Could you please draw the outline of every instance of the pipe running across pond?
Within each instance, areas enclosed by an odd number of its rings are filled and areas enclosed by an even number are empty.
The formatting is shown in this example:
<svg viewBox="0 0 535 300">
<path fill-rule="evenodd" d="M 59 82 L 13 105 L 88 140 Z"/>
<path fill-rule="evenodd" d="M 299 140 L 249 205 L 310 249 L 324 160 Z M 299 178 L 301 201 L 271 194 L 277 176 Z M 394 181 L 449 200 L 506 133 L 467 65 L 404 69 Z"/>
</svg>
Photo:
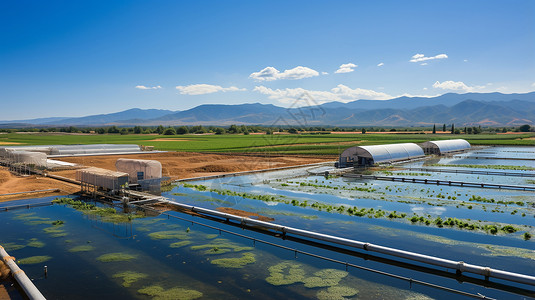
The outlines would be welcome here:
<svg viewBox="0 0 535 300">
<path fill-rule="evenodd" d="M 21 287 L 28 298 L 32 300 L 44 300 L 46 299 L 27 276 L 22 269 L 21 270 L 15 262 L 13 257 L 8 254 L 2 246 L 0 246 L 0 255 L 3 261 L 10 269 L 13 276 Z"/>
<path fill-rule="evenodd" d="M 535 286 L 535 276 L 533 276 L 500 270 L 490 268 L 467 263 L 460 261 L 455 261 L 436 257 L 373 244 L 315 232 L 300 229 L 238 216 L 204 208 L 196 207 L 167 200 L 159 200 L 163 203 L 176 206 L 189 211 L 220 217 L 225 219 L 237 221 L 241 224 L 246 225 L 258 226 L 278 231 L 284 234 L 293 234 L 299 236 L 351 247 L 384 254 L 419 262 L 447 268 L 453 269 L 459 272 L 466 272 L 484 276 L 487 278 L 493 277 L 494 278 Z"/>
</svg>

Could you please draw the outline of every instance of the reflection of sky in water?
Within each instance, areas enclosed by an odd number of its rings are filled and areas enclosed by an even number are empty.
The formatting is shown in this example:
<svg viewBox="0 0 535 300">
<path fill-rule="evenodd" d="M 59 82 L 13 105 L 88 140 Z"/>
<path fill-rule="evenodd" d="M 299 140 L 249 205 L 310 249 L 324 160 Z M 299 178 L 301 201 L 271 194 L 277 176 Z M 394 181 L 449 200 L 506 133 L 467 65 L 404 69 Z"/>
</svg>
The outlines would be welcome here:
<svg viewBox="0 0 535 300">
<path fill-rule="evenodd" d="M 411 211 L 418 214 L 429 214 L 433 216 L 442 216 L 443 213 L 446 212 L 447 209 L 443 207 L 435 207 L 423 206 L 419 206 L 411 205 Z"/>
</svg>

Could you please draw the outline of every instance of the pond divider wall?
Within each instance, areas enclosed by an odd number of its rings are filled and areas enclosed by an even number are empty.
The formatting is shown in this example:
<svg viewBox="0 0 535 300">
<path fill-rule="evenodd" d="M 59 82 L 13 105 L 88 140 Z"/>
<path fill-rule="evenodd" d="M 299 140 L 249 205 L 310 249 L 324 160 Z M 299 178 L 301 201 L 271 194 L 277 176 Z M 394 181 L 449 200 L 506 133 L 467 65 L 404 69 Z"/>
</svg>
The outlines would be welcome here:
<svg viewBox="0 0 535 300">
<path fill-rule="evenodd" d="M 517 172 L 513 172 L 491 171 L 473 170 L 457 169 L 452 169 L 430 168 L 417 168 L 407 167 L 406 170 L 411 171 L 434 172 L 444 173 L 465 174 L 489 175 L 499 176 L 522 177 L 535 177 L 535 173 Z"/>
<path fill-rule="evenodd" d="M 42 300 L 46 299 L 27 276 L 18 266 L 15 262 L 13 257 L 8 254 L 2 246 L 0 246 L 0 255 L 4 263 L 8 266 L 11 271 L 11 273 L 21 287 L 28 298 L 32 300 Z"/>
<path fill-rule="evenodd" d="M 460 273 L 465 272 L 485 276 L 485 280 L 491 277 L 504 280 L 535 286 L 535 276 L 532 276 L 500 270 L 490 268 L 466 263 L 462 261 L 455 261 L 392 248 L 330 235 L 323 234 L 281 225 L 238 216 L 204 208 L 196 207 L 167 200 L 158 200 L 162 203 L 179 207 L 184 210 L 188 210 L 194 212 L 236 221 L 243 225 L 258 226 L 281 232 L 283 235 L 290 234 L 330 243 L 352 247 L 372 252 L 376 252 L 401 258 L 455 270 Z"/>
<path fill-rule="evenodd" d="M 404 182 L 426 184 L 440 185 L 455 186 L 465 187 L 486 188 L 492 188 L 513 190 L 534 191 L 535 193 L 535 186 L 511 185 L 500 184 L 480 183 L 475 182 L 453 181 L 430 179 L 415 178 L 399 177 L 385 176 L 381 176 L 358 174 L 343 174 L 342 177 L 368 179 L 388 181 L 399 182 Z"/>
</svg>

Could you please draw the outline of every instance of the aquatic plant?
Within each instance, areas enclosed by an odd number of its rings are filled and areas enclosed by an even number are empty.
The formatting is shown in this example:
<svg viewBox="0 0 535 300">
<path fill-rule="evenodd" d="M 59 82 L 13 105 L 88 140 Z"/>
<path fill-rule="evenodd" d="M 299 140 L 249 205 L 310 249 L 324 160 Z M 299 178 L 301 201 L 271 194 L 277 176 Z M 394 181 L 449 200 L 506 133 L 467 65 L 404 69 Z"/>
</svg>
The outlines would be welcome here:
<svg viewBox="0 0 535 300">
<path fill-rule="evenodd" d="M 48 261 L 52 259 L 52 257 L 50 256 L 31 256 L 33 257 L 29 257 L 18 260 L 17 263 L 22 265 L 23 264 L 36 264 Z"/>
<path fill-rule="evenodd" d="M 268 268 L 270 275 L 266 279 L 267 282 L 273 285 L 277 286 L 284 285 L 288 285 L 304 281 L 305 276 L 305 272 L 302 264 L 296 263 L 292 261 L 284 261 L 280 263 L 272 266 Z"/>
<path fill-rule="evenodd" d="M 95 247 L 90 245 L 79 245 L 81 246 L 76 246 L 69 249 L 67 250 L 70 252 L 86 252 L 91 251 L 95 249 Z"/>
<path fill-rule="evenodd" d="M 134 214 L 127 214 L 119 213 L 113 208 L 109 207 L 105 208 L 103 207 L 99 207 L 94 204 L 87 203 L 79 200 L 75 200 L 71 198 L 64 197 L 62 198 L 55 198 L 52 202 L 56 204 L 61 204 L 68 205 L 73 208 L 87 215 L 95 215 L 100 217 L 103 222 L 118 223 L 127 223 L 135 219 L 140 218 L 144 218 L 145 214 L 139 210 Z"/>
<path fill-rule="evenodd" d="M 526 171 L 535 170 L 535 167 L 523 166 L 501 165 L 483 165 L 461 164 L 432 164 L 429 166 L 446 167 L 468 168 L 489 169 L 511 170 L 521 170 Z"/>
<path fill-rule="evenodd" d="M 138 293 L 145 295 L 151 296 L 155 300 L 165 300 L 169 299 L 186 300 L 190 300 L 199 298 L 203 296 L 203 293 L 199 291 L 177 287 L 166 290 L 162 287 L 158 285 L 152 285 L 154 286 L 149 286 L 138 290 Z"/>
<path fill-rule="evenodd" d="M 343 300 L 348 299 L 345 297 L 352 297 L 358 294 L 358 290 L 350 287 L 344 286 L 332 286 L 328 288 L 323 290 L 318 291 L 317 296 L 318 300 Z"/>
<path fill-rule="evenodd" d="M 50 234 L 51 237 L 62 237 L 68 235 L 68 233 L 63 229 L 63 225 L 52 225 L 54 226 L 44 228 L 43 230 L 45 233 Z"/>
<path fill-rule="evenodd" d="M 57 220 L 51 223 L 51 224 L 55 226 L 64 224 L 64 221 L 60 220 Z"/>
<path fill-rule="evenodd" d="M 221 254 L 229 252 L 237 252 L 253 250 L 253 247 L 242 246 L 233 243 L 225 239 L 217 239 L 212 243 L 207 244 L 191 246 L 191 250 L 196 250 L 209 249 L 204 252 L 206 254 Z"/>
<path fill-rule="evenodd" d="M 11 252 L 9 251 L 14 251 L 22 249 L 26 247 L 26 245 L 22 245 L 14 243 L 4 243 L 2 245 L 6 251 Z"/>
<path fill-rule="evenodd" d="M 37 248 L 41 248 L 45 246 L 45 243 L 40 241 L 36 238 L 32 238 L 27 244 L 27 246 Z"/>
<path fill-rule="evenodd" d="M 256 256 L 254 253 L 248 252 L 243 254 L 242 255 L 241 257 L 227 258 L 223 258 L 211 260 L 211 263 L 220 267 L 227 268 L 242 268 L 249 264 L 252 264 L 256 262 Z"/>
<path fill-rule="evenodd" d="M 151 239 L 156 240 L 180 239 L 188 239 L 190 238 L 187 233 L 183 231 L 173 230 L 169 231 L 160 231 L 151 233 L 148 235 Z"/>
<path fill-rule="evenodd" d="M 123 280 L 122 286 L 125 287 L 129 287 L 135 282 L 141 279 L 147 278 L 148 274 L 141 273 L 132 271 L 125 271 L 123 272 L 117 273 L 113 275 L 113 278 L 122 278 Z"/>
<path fill-rule="evenodd" d="M 526 232 L 523 234 L 523 239 L 526 240 L 532 239 L 530 238 L 532 237 L 530 233 Z"/>
<path fill-rule="evenodd" d="M 216 234 L 209 234 L 205 235 L 205 238 L 208 239 L 213 239 L 218 237 L 220 235 Z"/>
<path fill-rule="evenodd" d="M 192 242 L 187 240 L 186 241 L 182 241 L 173 243 L 169 245 L 169 247 L 174 248 L 178 248 L 186 246 L 192 244 Z"/>
<path fill-rule="evenodd" d="M 305 278 L 304 282 L 304 286 L 309 288 L 322 287 L 326 287 L 338 285 L 340 281 L 348 275 L 348 272 L 335 269 L 324 269 L 314 273 L 314 276 Z"/>
<path fill-rule="evenodd" d="M 139 256 L 121 252 L 117 252 L 119 253 L 110 253 L 102 255 L 98 257 L 97 258 L 98 261 L 103 262 L 110 262 L 125 261 L 129 261 L 137 258 Z"/>
<path fill-rule="evenodd" d="M 501 230 L 507 233 L 513 233 L 517 231 L 518 230 L 514 227 L 510 225 L 505 225 L 507 226 L 503 226 L 500 230 Z"/>
</svg>

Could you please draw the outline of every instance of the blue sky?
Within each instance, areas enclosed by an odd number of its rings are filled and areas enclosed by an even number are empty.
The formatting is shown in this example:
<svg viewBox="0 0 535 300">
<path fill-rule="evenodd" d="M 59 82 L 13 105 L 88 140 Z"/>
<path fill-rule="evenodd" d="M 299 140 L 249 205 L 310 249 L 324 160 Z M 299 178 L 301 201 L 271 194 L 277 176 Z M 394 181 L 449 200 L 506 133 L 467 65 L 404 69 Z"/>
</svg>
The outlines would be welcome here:
<svg viewBox="0 0 535 300">
<path fill-rule="evenodd" d="M 433 96 L 449 92 L 484 92 L 523 93 L 535 90 L 535 1 L 490 1 L 484 0 L 440 1 L 22 1 L 3 1 L 0 5 L 0 120 L 61 116 L 78 116 L 119 111 L 135 107 L 183 110 L 207 103 L 232 104 L 257 102 L 286 106 L 306 91 L 319 103 L 363 99 L 383 100 L 405 95 Z"/>
</svg>

